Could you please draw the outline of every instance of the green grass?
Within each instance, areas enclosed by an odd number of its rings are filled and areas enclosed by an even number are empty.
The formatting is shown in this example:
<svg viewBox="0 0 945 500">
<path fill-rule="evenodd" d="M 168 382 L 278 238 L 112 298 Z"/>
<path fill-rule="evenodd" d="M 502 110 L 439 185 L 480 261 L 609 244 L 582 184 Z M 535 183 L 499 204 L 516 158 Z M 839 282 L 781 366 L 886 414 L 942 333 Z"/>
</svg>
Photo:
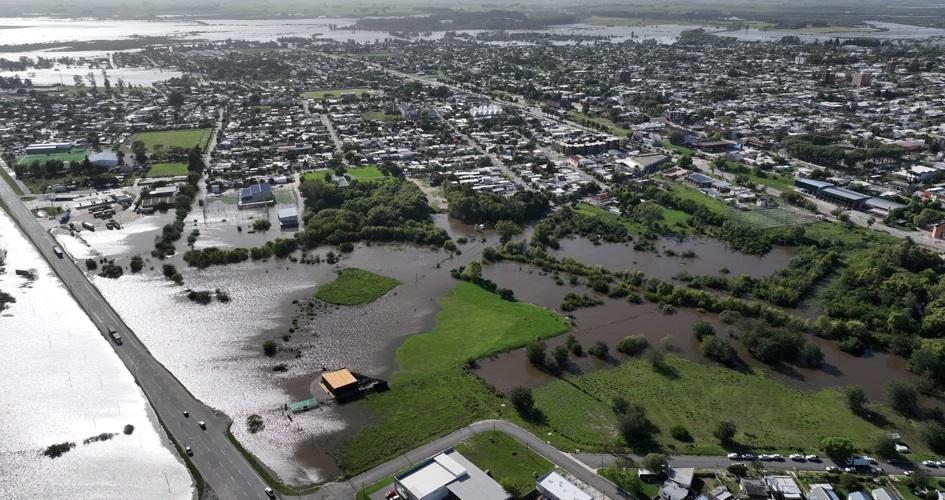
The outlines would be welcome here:
<svg viewBox="0 0 945 500">
<path fill-rule="evenodd" d="M 153 153 L 159 146 L 165 149 L 176 147 L 190 149 L 194 146 L 200 146 L 205 152 L 210 139 L 212 135 L 212 128 L 203 128 L 201 129 L 188 129 L 146 132 L 140 132 L 135 134 L 132 138 L 132 142 L 139 141 L 143 142 L 148 152 Z"/>
<path fill-rule="evenodd" d="M 401 115 L 397 114 L 389 114 L 382 111 L 369 111 L 361 114 L 361 119 L 368 121 L 379 121 L 388 122 L 397 121 L 401 120 Z"/>
<path fill-rule="evenodd" d="M 674 194 L 684 199 L 689 199 L 704 206 L 711 211 L 720 214 L 728 213 L 729 207 L 725 202 L 707 195 L 697 190 L 679 182 L 661 179 L 670 186 Z"/>
<path fill-rule="evenodd" d="M 383 172 L 375 165 L 368 165 L 363 167 L 356 167 L 348 168 L 347 172 L 352 178 L 363 181 L 370 180 L 379 180 L 385 178 Z"/>
<path fill-rule="evenodd" d="M 534 489 L 536 478 L 554 469 L 554 465 L 507 434 L 499 432 L 486 432 L 477 435 L 467 441 L 456 446 L 456 450 L 478 467 L 491 472 L 495 480 L 504 486 L 511 486 L 511 492 L 518 496 L 524 495 Z"/>
<path fill-rule="evenodd" d="M 576 111 L 572 111 L 568 113 L 569 118 L 579 123 L 583 123 L 585 120 L 602 126 L 610 133 L 617 136 L 625 137 L 630 135 L 631 131 L 625 128 L 617 127 L 613 121 L 608 118 L 586 114 Z"/>
<path fill-rule="evenodd" d="M 696 152 L 692 149 L 683 146 L 675 145 L 667 141 L 663 141 L 661 145 L 665 148 L 668 149 L 674 150 L 681 154 L 686 155 L 692 156 Z"/>
<path fill-rule="evenodd" d="M 809 224 L 817 221 L 816 217 L 801 214 L 791 211 L 779 208 L 758 208 L 746 210 L 740 210 L 732 208 L 729 212 L 729 216 L 735 220 L 758 229 L 762 230 L 781 227 Z"/>
<path fill-rule="evenodd" d="M 794 179 L 772 173 L 765 173 L 764 177 L 754 174 L 747 174 L 748 179 L 755 183 L 776 189 L 783 192 L 788 191 L 792 191 L 794 188 Z"/>
<path fill-rule="evenodd" d="M 37 162 L 44 163 L 49 160 L 59 160 L 65 162 L 81 162 L 86 158 L 88 151 L 87 149 L 82 149 L 69 152 L 46 154 L 39 154 L 23 155 L 17 160 L 17 164 L 22 165 L 29 165 Z"/>
<path fill-rule="evenodd" d="M 156 163 L 151 165 L 145 176 L 148 177 L 163 177 L 184 176 L 188 174 L 188 167 L 186 163 L 180 162 L 173 162 L 171 163 Z"/>
<path fill-rule="evenodd" d="M 25 194 L 20 186 L 13 177 L 12 178 L 5 168 L 0 167 L 0 175 L 3 179 L 17 195 L 21 195 Z"/>
<path fill-rule="evenodd" d="M 763 374 L 744 373 L 715 365 L 692 362 L 669 354 L 666 359 L 676 374 L 669 376 L 658 373 L 644 360 L 630 360 L 616 367 L 552 382 L 534 392 L 536 404 L 548 418 L 548 425 L 571 440 L 603 447 L 620 444 L 615 416 L 611 408 L 612 398 L 619 396 L 644 406 L 650 420 L 661 429 L 654 439 L 664 450 L 674 453 L 720 454 L 724 452 L 712 433 L 718 422 L 730 419 L 739 430 L 735 440 L 741 445 L 758 450 L 815 452 L 825 436 L 847 436 L 858 447 L 866 449 L 883 430 L 855 415 L 846 407 L 843 395 L 836 390 L 804 391 L 789 387 Z M 892 422 L 909 442 L 917 444 L 919 440 L 911 425 L 885 408 L 877 406 L 873 408 Z M 676 441 L 669 436 L 669 429 L 676 424 L 686 426 L 694 440 L 691 444 Z"/>
<path fill-rule="evenodd" d="M 369 395 L 362 402 L 375 416 L 377 423 L 363 428 L 347 444 L 341 455 L 340 464 L 345 474 L 357 474 L 391 457 L 480 419 L 499 417 L 514 418 L 507 409 L 500 406 L 501 399 L 480 379 L 464 370 L 465 360 L 476 359 L 521 346 L 533 339 L 555 336 L 567 330 L 569 326 L 564 319 L 550 311 L 528 304 L 506 301 L 474 285 L 462 282 L 440 299 L 441 308 L 433 330 L 409 338 L 398 350 L 396 355 L 398 367 L 390 383 L 390 390 Z"/>
<path fill-rule="evenodd" d="M 338 277 L 335 281 L 320 286 L 315 294 L 317 299 L 336 305 L 361 305 L 369 303 L 383 296 L 401 284 L 398 280 L 380 275 L 364 270 L 356 268 L 345 268 L 338 271 Z"/>
<path fill-rule="evenodd" d="M 371 94 L 373 91 L 367 88 L 350 88 L 346 89 L 329 89 L 325 90 L 304 92 L 301 94 L 302 98 L 317 100 L 334 97 L 339 97 L 346 94 L 352 94 L 360 97 L 364 95 Z"/>
<path fill-rule="evenodd" d="M 612 213 L 605 209 L 584 203 L 580 203 L 574 206 L 575 211 L 586 217 L 598 218 L 606 220 L 615 221 L 623 225 L 630 234 L 643 234 L 651 231 L 644 225 Z M 687 232 L 689 228 L 686 224 L 691 217 L 690 215 L 682 211 L 663 207 L 663 221 L 672 232 L 681 233 Z"/>
</svg>

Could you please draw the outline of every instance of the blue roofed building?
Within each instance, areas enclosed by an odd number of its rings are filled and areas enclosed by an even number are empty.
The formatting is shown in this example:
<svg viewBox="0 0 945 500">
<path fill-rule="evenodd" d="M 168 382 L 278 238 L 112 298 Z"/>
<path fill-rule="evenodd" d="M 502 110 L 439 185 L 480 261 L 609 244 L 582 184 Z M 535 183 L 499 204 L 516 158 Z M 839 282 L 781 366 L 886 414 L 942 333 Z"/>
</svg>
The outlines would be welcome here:
<svg viewBox="0 0 945 500">
<path fill-rule="evenodd" d="M 248 187 L 241 188 L 239 192 L 239 200 L 238 204 L 239 208 L 244 208 L 269 205 L 274 204 L 275 200 L 271 188 L 268 184 L 255 184 Z"/>
</svg>

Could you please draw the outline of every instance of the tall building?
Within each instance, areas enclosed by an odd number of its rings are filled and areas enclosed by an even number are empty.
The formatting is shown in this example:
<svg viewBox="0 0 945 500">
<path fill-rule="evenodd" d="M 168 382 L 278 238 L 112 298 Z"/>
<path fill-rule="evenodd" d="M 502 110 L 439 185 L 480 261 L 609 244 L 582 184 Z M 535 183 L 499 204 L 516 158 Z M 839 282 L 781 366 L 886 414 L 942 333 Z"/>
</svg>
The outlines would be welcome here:
<svg viewBox="0 0 945 500">
<path fill-rule="evenodd" d="M 820 83 L 824 85 L 831 85 L 835 84 L 836 80 L 836 74 L 828 68 L 823 68 L 820 73 L 818 78 Z"/>
<path fill-rule="evenodd" d="M 872 74 L 867 72 L 857 72 L 852 75 L 852 82 L 854 86 L 859 87 L 870 87 L 872 80 Z"/>
</svg>

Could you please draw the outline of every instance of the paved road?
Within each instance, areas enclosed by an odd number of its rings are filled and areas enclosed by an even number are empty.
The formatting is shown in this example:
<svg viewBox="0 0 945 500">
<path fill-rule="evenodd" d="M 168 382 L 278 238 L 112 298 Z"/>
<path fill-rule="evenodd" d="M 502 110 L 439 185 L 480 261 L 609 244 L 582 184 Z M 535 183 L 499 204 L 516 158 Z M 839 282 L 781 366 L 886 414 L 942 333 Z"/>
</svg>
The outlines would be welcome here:
<svg viewBox="0 0 945 500">
<path fill-rule="evenodd" d="M 422 460 L 454 446 L 480 433 L 496 430 L 510 435 L 547 459 L 605 495 L 614 499 L 631 498 L 620 491 L 616 486 L 597 474 L 589 467 L 571 456 L 560 451 L 534 435 L 514 424 L 503 420 L 484 420 L 472 424 L 413 450 L 351 479 L 349 483 L 358 489 L 371 485 L 402 470 Z"/>
</svg>

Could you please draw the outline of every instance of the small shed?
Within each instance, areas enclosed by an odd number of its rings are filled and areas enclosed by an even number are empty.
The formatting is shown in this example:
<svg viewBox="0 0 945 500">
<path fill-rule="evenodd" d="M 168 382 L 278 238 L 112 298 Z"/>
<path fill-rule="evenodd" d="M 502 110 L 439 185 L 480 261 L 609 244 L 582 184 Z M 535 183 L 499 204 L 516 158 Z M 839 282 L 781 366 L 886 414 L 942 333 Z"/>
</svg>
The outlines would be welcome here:
<svg viewBox="0 0 945 500">
<path fill-rule="evenodd" d="M 317 398 L 310 398 L 308 399 L 292 403 L 289 404 L 289 409 L 294 413 L 300 413 L 312 409 L 317 408 L 319 403 Z"/>
<path fill-rule="evenodd" d="M 335 371 L 325 372 L 322 376 L 322 386 L 336 399 L 343 399 L 355 396 L 359 393 L 358 385 L 358 381 L 350 371 L 346 369 L 340 369 Z"/>
</svg>

